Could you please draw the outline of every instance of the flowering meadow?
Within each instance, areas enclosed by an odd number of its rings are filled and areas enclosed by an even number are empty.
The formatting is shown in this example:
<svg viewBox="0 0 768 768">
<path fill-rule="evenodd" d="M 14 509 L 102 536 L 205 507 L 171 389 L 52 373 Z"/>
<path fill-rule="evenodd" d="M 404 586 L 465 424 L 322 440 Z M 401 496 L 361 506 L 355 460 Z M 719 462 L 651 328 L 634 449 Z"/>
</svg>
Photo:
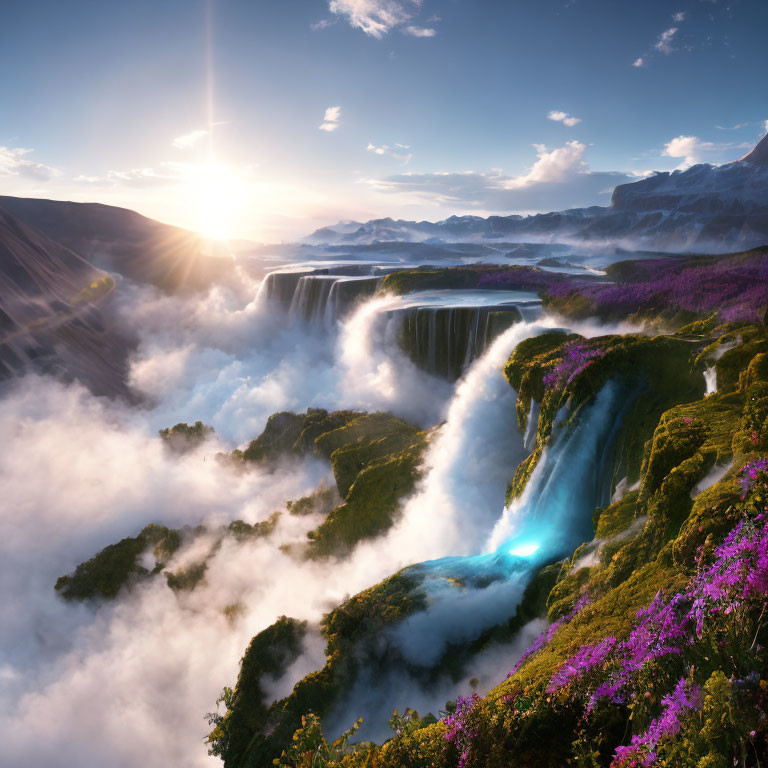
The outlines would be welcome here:
<svg viewBox="0 0 768 768">
<path fill-rule="evenodd" d="M 609 275 L 615 282 L 610 284 L 592 283 L 569 284 L 566 280 L 553 281 L 546 292 L 552 306 L 570 315 L 575 309 L 581 314 L 615 319 L 636 315 L 653 316 L 661 314 L 689 313 L 691 319 L 715 314 L 720 322 L 762 322 L 768 307 L 768 250 L 757 249 L 749 253 L 704 260 L 668 258 L 631 262 L 631 268 L 609 271 Z"/>
<path fill-rule="evenodd" d="M 576 765 L 600 765 L 600 739 L 612 731 L 606 724 L 620 713 L 631 736 L 609 746 L 611 768 L 648 768 L 652 766 L 686 766 L 701 768 L 764 765 L 768 732 L 768 683 L 764 678 L 768 599 L 768 530 L 763 503 L 746 503 L 741 520 L 708 557 L 700 547 L 695 568 L 685 588 L 670 595 L 660 591 L 648 606 L 640 610 L 626 639 L 608 635 L 597 642 L 582 645 L 554 671 L 544 691 L 509 693 L 494 703 L 506 709 L 507 727 L 522 729 L 533 711 L 547 709 L 566 724 L 570 719 L 587 748 L 576 756 Z M 445 719 L 445 737 L 458 754 L 458 766 L 477 766 L 476 753 L 488 754 L 484 738 L 489 713 L 480 709 L 478 698 L 459 699 L 455 712 Z M 739 474 L 745 503 L 762 497 L 768 484 L 768 457 L 747 462 Z M 590 603 L 585 594 L 571 613 L 549 626 L 509 674 L 514 675 L 552 641 L 558 631 Z"/>
</svg>

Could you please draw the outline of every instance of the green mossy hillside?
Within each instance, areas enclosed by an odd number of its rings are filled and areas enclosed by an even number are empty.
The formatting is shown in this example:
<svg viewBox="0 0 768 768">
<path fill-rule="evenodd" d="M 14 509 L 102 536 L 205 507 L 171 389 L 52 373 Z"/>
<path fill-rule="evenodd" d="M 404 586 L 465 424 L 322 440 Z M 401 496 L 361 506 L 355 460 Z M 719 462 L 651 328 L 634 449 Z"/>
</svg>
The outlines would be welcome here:
<svg viewBox="0 0 768 768">
<path fill-rule="evenodd" d="M 412 492 L 418 478 L 422 457 L 427 445 L 428 434 L 386 412 L 364 413 L 349 411 L 331 412 L 311 408 L 306 414 L 280 413 L 270 417 L 263 434 L 249 444 L 243 455 L 245 461 L 274 461 L 281 456 L 311 452 L 330 460 L 341 503 L 328 512 L 326 519 L 320 526 L 309 533 L 308 554 L 312 557 L 344 556 L 360 541 L 380 535 L 390 528 L 396 518 L 401 500 Z M 305 502 L 295 508 L 299 510 L 312 506 Z"/>
<path fill-rule="evenodd" d="M 353 685 L 361 665 L 375 666 L 380 655 L 381 635 L 386 628 L 425 608 L 426 600 L 412 577 L 401 571 L 372 588 L 353 596 L 324 617 L 321 626 L 322 633 L 327 642 L 325 667 L 299 680 L 290 696 L 264 707 L 262 688 L 253 684 L 253 657 L 263 646 L 262 633 L 252 641 L 251 646 L 255 651 L 244 656 L 242 664 L 249 668 L 244 675 L 243 666 L 234 691 L 226 689 L 221 699 L 227 707 L 225 714 L 212 722 L 215 726 L 208 739 L 211 753 L 222 757 L 225 768 L 254 768 L 271 765 L 291 742 L 293 733 L 302 726 L 302 719 L 310 713 L 321 718 L 329 714 L 339 699 Z M 278 632 L 268 630 L 270 639 Z"/>
<path fill-rule="evenodd" d="M 192 590 L 204 577 L 208 560 L 228 537 L 240 542 L 270 535 L 278 523 L 280 512 L 275 512 L 266 520 L 251 525 L 240 520 L 233 521 L 229 525 L 211 529 L 200 526 L 171 529 L 155 524 L 147 525 L 136 537 L 127 537 L 115 544 L 109 545 L 88 560 L 78 565 L 72 574 L 60 577 L 55 584 L 56 591 L 67 600 L 81 600 L 99 598 L 114 598 L 123 586 L 129 586 L 136 581 L 154 577 L 164 572 L 168 586 L 175 591 Z M 207 536 L 211 542 L 207 555 L 202 559 L 174 571 L 168 570 L 172 556 L 186 544 L 201 536 Z M 145 553 L 151 553 L 155 561 L 154 567 L 150 570 L 141 565 L 140 560 Z"/>
<path fill-rule="evenodd" d="M 291 412 L 282 412 L 271 415 L 262 434 L 251 442 L 241 455 L 245 461 L 272 462 L 286 456 L 299 456 L 312 451 L 316 438 L 325 433 L 336 429 L 361 416 L 361 412 L 349 411 L 328 412 L 322 409 L 308 409 L 305 415 Z"/>
<path fill-rule="evenodd" d="M 114 544 L 107 546 L 92 558 L 78 565 L 72 574 L 60 577 L 55 584 L 56 591 L 67 600 L 82 600 L 100 597 L 107 598 L 114 598 L 121 587 L 131 579 L 142 579 L 160 571 L 163 563 L 168 560 L 181 545 L 182 535 L 180 531 L 156 525 L 150 523 L 135 537 L 127 537 Z M 151 548 L 158 564 L 151 572 L 139 563 L 140 556 Z"/>
<path fill-rule="evenodd" d="M 575 422 L 584 407 L 591 403 L 608 380 L 616 381 L 625 388 L 627 409 L 616 437 L 614 467 L 618 478 L 624 476 L 633 483 L 639 476 L 645 442 L 650 438 L 662 413 L 675 404 L 698 399 L 703 395 L 705 386 L 701 368 L 695 362 L 703 342 L 664 336 L 651 337 L 640 335 L 606 336 L 588 339 L 556 330 L 527 340 L 518 345 L 506 365 L 504 373 L 511 386 L 517 390 L 517 417 L 521 432 L 526 429 L 532 401 L 540 404 L 535 445 L 532 453 L 518 468 L 508 491 L 507 502 L 521 494 L 553 433 L 553 426 L 558 415 L 565 413 L 565 425 Z M 594 355 L 585 365 L 575 370 L 567 380 L 546 384 L 545 377 L 555 375 L 562 365 L 565 357 L 576 345 Z"/>
<path fill-rule="evenodd" d="M 685 385 L 678 390 L 674 383 L 653 403 L 674 402 L 657 413 L 652 429 L 642 428 L 635 486 L 606 508 L 594 510 L 595 542 L 584 543 L 568 560 L 544 568 L 532 583 L 521 606 L 521 619 L 546 612 L 560 627 L 493 690 L 473 704 L 469 746 L 463 755 L 445 738 L 450 726 L 413 716 L 409 724 L 400 719 L 391 739 L 382 745 L 338 743 L 322 752 L 320 763 L 308 759 L 307 745 L 325 743 L 321 728 L 322 707 L 305 709 L 318 717 L 299 722 L 295 736 L 285 738 L 280 766 L 395 768 L 484 768 L 505 765 L 529 768 L 609 767 L 615 747 L 648 727 L 669 687 L 685 672 L 703 680 L 703 707 L 693 730 L 685 728 L 665 765 L 686 768 L 715 768 L 758 763 L 732 761 L 733 748 L 755 727 L 765 730 L 751 710 L 739 716 L 739 697 L 768 686 L 763 665 L 759 685 L 729 678 L 730 669 L 755 663 L 754 642 L 768 642 L 762 617 L 748 616 L 748 632 L 713 630 L 713 645 L 695 657 L 671 654 L 669 664 L 653 665 L 646 682 L 647 696 L 641 700 L 602 704 L 586 717 L 583 703 L 570 688 L 554 694 L 549 686 L 555 672 L 583 646 L 599 644 L 607 635 L 624 640 L 637 621 L 637 612 L 647 607 L 657 594 L 670 595 L 683 588 L 712 553 L 714 548 L 745 514 L 737 469 L 768 451 L 768 355 L 759 351 L 742 361 L 735 390 L 704 397 L 700 387 L 701 366 L 692 362 L 703 345 L 677 340 L 627 338 L 612 340 L 607 349 L 616 350 L 625 345 L 618 358 L 644 376 L 655 376 L 654 385 L 664 386 L 663 369 L 684 373 Z M 326 623 L 326 629 L 340 625 L 351 644 L 328 642 L 332 656 L 338 664 L 361 641 L 354 628 L 382 607 L 362 600 L 341 622 Z M 543 377 L 557 358 L 546 356 L 558 348 L 551 339 L 529 347 L 529 359 L 539 355 L 539 373 L 526 366 L 522 355 L 508 371 L 509 380 L 520 386 L 525 375 Z M 570 398 L 587 398 L 607 375 L 594 371 L 595 378 L 571 389 Z M 700 485 L 720 466 L 719 480 L 707 487 Z M 655 372 L 649 359 L 656 354 L 661 362 Z M 257 759 L 236 765 L 269 765 Z M 756 755 L 765 745 L 755 744 Z M 685 398 L 687 387 L 696 388 Z"/>
<path fill-rule="evenodd" d="M 190 425 L 186 423 L 178 423 L 172 427 L 159 430 L 159 436 L 167 447 L 173 451 L 179 453 L 184 453 L 194 449 L 208 437 L 214 433 L 213 428 L 204 424 L 200 421 L 196 421 L 194 424 Z"/>
<path fill-rule="evenodd" d="M 412 269 L 397 270 L 386 275 L 379 288 L 379 293 L 401 295 L 417 291 L 449 289 L 455 290 L 485 288 L 490 289 L 521 290 L 537 292 L 542 291 L 551 285 L 572 281 L 572 277 L 530 266 L 467 265 L 465 266 L 443 267 L 426 266 Z M 585 283 L 598 282 L 590 276 L 585 276 L 578 281 Z"/>
</svg>

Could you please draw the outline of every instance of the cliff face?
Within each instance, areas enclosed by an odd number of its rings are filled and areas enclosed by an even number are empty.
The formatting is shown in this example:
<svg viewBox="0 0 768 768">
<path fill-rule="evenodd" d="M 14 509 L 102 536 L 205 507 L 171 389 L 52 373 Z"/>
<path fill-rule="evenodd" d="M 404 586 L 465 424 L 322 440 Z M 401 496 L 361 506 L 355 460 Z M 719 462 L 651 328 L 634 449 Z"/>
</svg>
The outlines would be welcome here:
<svg viewBox="0 0 768 768">
<path fill-rule="evenodd" d="M 106 205 L 26 198 L 0 197 L 0 205 L 28 225 L 85 257 L 98 266 L 139 282 L 151 284 L 171 293 L 202 289 L 228 276 L 233 267 L 231 259 L 225 258 L 222 248 L 189 231 L 149 219 L 133 211 Z"/>
<path fill-rule="evenodd" d="M 125 383 L 127 357 L 133 342 L 113 321 L 110 307 L 115 283 L 112 277 L 69 249 L 0 208 L 0 349 L 0 379 L 8 379 L 30 370 L 59 375 L 66 379 L 78 378 L 98 394 L 127 394 Z"/>
<path fill-rule="evenodd" d="M 766 206 L 768 202 L 768 164 L 765 160 L 768 150 L 765 138 L 753 151 L 742 160 L 720 166 L 700 164 L 683 171 L 655 174 L 647 179 L 615 187 L 610 208 L 615 211 L 633 212 L 664 211 L 667 215 L 684 214 L 695 214 L 711 217 L 752 217 L 764 224 L 768 221 Z"/>
</svg>

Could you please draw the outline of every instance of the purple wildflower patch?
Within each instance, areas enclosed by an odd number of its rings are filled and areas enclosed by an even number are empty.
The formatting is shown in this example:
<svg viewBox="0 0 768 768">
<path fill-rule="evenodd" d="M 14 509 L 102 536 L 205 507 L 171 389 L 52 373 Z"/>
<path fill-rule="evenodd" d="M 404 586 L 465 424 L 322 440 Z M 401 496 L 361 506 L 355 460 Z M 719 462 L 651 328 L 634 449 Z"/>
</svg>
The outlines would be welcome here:
<svg viewBox="0 0 768 768">
<path fill-rule="evenodd" d="M 544 388 L 550 389 L 569 384 L 589 366 L 595 360 L 605 356 L 605 351 L 599 348 L 592 348 L 578 341 L 574 341 L 567 344 L 564 348 L 561 360 L 550 372 L 543 377 Z"/>
</svg>

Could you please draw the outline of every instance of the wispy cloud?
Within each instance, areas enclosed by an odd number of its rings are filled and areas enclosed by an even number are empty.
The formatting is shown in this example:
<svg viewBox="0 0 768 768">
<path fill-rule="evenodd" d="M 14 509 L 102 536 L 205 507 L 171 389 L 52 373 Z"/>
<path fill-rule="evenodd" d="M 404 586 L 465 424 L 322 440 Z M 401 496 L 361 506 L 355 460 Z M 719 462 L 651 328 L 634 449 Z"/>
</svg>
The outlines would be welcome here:
<svg viewBox="0 0 768 768">
<path fill-rule="evenodd" d="M 421 174 L 405 173 L 367 182 L 373 189 L 435 204 L 452 210 L 465 209 L 484 211 L 526 212 L 555 210 L 582 205 L 607 204 L 610 193 L 616 185 L 637 179 L 634 175 L 618 172 L 591 172 L 584 158 L 586 145 L 577 141 L 569 141 L 564 146 L 550 149 L 543 145 L 534 145 L 538 158 L 528 171 L 519 175 L 509 175 L 500 170 L 485 172 L 471 171 Z"/>
<path fill-rule="evenodd" d="M 739 130 L 745 128 L 750 124 L 747 122 L 743 123 L 739 123 L 731 126 L 726 126 L 716 125 L 715 127 L 719 130 Z"/>
<path fill-rule="evenodd" d="M 341 106 L 330 106 L 325 111 L 323 121 L 318 129 L 328 132 L 334 131 L 338 128 L 340 119 L 341 110 Z"/>
<path fill-rule="evenodd" d="M 572 127 L 583 121 L 580 118 L 569 115 L 570 114 L 560 111 L 550 111 L 547 117 L 548 119 L 556 122 L 560 122 L 569 127 Z"/>
<path fill-rule="evenodd" d="M 111 170 L 102 175 L 79 175 L 74 178 L 74 182 L 97 186 L 125 186 L 143 188 L 159 186 L 180 181 L 184 176 L 179 170 L 182 166 L 171 163 L 162 163 L 163 170 L 157 171 L 150 167 L 132 169 L 124 171 L 116 170 Z"/>
<path fill-rule="evenodd" d="M 313 23 L 309 25 L 312 31 L 318 31 L 326 29 L 335 25 L 337 20 L 331 19 L 323 19 Z"/>
<path fill-rule="evenodd" d="M 395 143 L 394 148 L 384 144 L 378 146 L 369 142 L 366 148 L 368 152 L 381 156 L 390 156 L 406 164 L 413 158 L 413 153 L 409 151 L 411 146 Z"/>
<path fill-rule="evenodd" d="M 394 29 L 404 27 L 403 32 L 416 37 L 430 37 L 437 33 L 433 28 L 412 25 L 413 18 L 421 8 L 422 0 L 330 0 L 329 9 L 332 13 L 345 17 L 352 26 L 362 30 L 365 34 L 378 39 L 382 38 Z"/>
<path fill-rule="evenodd" d="M 641 68 L 645 66 L 645 61 L 643 57 L 639 57 L 633 62 L 632 66 L 636 68 Z"/>
<path fill-rule="evenodd" d="M 419 26 L 410 25 L 404 28 L 403 33 L 414 37 L 423 38 L 434 37 L 437 33 L 434 28 L 419 27 Z"/>
<path fill-rule="evenodd" d="M 193 147 L 201 140 L 208 135 L 208 130 L 199 129 L 179 136 L 172 140 L 172 146 L 178 149 L 188 149 Z"/>
<path fill-rule="evenodd" d="M 684 21 L 686 17 L 686 12 L 682 11 L 681 12 L 677 12 L 672 15 L 672 18 L 674 22 L 679 23 Z"/>
<path fill-rule="evenodd" d="M 655 45 L 655 49 L 667 55 L 673 52 L 673 41 L 679 29 L 675 27 L 672 27 L 662 32 L 658 40 Z"/>
<path fill-rule="evenodd" d="M 764 123 L 764 132 L 767 133 L 768 133 L 768 118 Z"/>
<path fill-rule="evenodd" d="M 27 156 L 35 150 L 24 148 L 13 148 L 0 146 L 0 177 L 20 177 L 40 181 L 46 181 L 59 174 L 57 170 L 50 166 L 30 160 Z"/>
</svg>

